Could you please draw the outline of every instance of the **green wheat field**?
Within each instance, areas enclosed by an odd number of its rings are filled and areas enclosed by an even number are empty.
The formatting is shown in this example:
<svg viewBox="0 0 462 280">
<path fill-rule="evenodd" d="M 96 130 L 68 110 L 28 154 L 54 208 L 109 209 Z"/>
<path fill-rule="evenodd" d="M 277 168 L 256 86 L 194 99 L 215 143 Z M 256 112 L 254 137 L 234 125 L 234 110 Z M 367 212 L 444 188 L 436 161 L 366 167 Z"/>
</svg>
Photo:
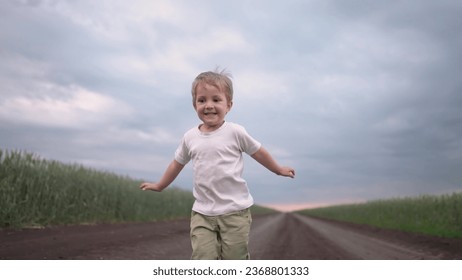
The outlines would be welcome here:
<svg viewBox="0 0 462 280">
<path fill-rule="evenodd" d="M 410 197 L 371 201 L 366 203 L 334 206 L 299 211 L 299 213 L 312 216 L 355 223 L 360 224 L 365 224 L 383 228 L 419 233 L 443 237 L 462 238 L 462 192 L 435 196 L 424 195 L 417 197 Z"/>
</svg>

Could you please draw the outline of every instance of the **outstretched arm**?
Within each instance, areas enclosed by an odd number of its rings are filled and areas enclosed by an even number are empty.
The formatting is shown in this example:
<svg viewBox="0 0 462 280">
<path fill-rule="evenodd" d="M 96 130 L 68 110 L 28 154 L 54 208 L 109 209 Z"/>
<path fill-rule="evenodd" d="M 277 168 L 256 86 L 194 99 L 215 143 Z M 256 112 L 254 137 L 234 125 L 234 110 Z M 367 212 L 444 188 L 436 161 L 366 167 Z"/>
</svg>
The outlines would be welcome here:
<svg viewBox="0 0 462 280">
<path fill-rule="evenodd" d="M 150 190 L 160 192 L 171 184 L 181 171 L 183 168 L 185 166 L 179 163 L 175 160 L 173 160 L 169 165 L 158 183 L 149 183 L 145 182 L 140 185 L 140 189 L 145 190 Z"/>
<path fill-rule="evenodd" d="M 272 157 L 267 150 L 262 147 L 257 151 L 257 152 L 251 155 L 251 157 L 268 169 L 274 173 L 278 175 L 294 178 L 295 176 L 295 171 L 294 169 L 289 167 L 279 166 L 275 160 Z"/>
</svg>

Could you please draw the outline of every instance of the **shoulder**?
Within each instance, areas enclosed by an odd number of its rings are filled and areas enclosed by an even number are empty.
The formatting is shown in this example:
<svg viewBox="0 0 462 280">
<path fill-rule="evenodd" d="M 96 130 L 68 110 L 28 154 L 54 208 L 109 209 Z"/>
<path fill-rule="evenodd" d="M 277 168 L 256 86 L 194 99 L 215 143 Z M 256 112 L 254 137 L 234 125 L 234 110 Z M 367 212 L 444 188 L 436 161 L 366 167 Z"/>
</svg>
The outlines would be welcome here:
<svg viewBox="0 0 462 280">
<path fill-rule="evenodd" d="M 245 152 L 250 155 L 256 152 L 261 146 L 260 142 L 259 142 L 250 135 L 243 126 L 238 124 L 232 123 L 231 122 L 228 126 L 232 128 L 234 137 L 237 141 L 241 151 Z"/>
<path fill-rule="evenodd" d="M 181 140 L 181 144 L 179 145 L 184 145 L 188 146 L 190 144 L 187 144 L 192 142 L 190 141 L 194 141 L 193 140 L 198 138 L 198 128 L 196 127 L 192 127 L 194 128 L 191 128 L 184 133 L 182 138 Z"/>
<path fill-rule="evenodd" d="M 231 122 L 227 122 L 227 125 L 228 129 L 239 132 L 243 132 L 246 133 L 246 129 L 243 126 L 236 123 Z"/>
<path fill-rule="evenodd" d="M 199 130 L 197 126 L 196 126 L 194 127 L 193 127 L 186 131 L 183 136 L 184 138 L 194 136 L 198 134 Z"/>
<path fill-rule="evenodd" d="M 227 123 L 227 127 L 230 132 L 237 137 L 241 139 L 242 138 L 246 138 L 251 137 L 250 135 L 245 128 L 245 127 L 239 124 L 230 122 L 231 123 Z"/>
</svg>

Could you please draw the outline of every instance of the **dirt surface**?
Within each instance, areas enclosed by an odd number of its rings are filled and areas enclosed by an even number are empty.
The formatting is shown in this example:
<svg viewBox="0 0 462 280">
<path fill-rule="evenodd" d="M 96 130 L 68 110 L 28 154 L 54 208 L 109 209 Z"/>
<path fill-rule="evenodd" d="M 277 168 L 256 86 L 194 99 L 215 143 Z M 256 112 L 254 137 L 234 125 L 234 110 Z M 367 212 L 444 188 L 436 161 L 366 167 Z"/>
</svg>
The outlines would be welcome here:
<svg viewBox="0 0 462 280">
<path fill-rule="evenodd" d="M 373 227 L 311 218 L 291 213 L 279 213 L 254 217 L 250 237 L 250 251 L 252 259 L 292 259 L 313 260 L 336 259 L 371 259 L 375 260 L 396 259 L 462 259 L 462 239 L 441 238 L 374 228 Z M 55 260 L 62 259 L 113 259 L 133 260 L 152 259 L 189 259 L 191 252 L 189 237 L 189 219 L 173 221 L 137 224 L 66 226 L 42 229 L 0 230 L 0 259 L 32 260 L 49 259 Z"/>
</svg>

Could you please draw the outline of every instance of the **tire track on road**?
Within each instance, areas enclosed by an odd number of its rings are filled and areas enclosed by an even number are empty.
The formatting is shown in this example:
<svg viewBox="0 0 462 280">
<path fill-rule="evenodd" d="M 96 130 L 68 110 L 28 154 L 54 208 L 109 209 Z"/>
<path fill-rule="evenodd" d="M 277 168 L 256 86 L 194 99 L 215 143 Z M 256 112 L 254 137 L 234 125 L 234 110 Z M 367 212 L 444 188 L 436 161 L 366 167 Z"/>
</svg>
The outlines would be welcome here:
<svg viewBox="0 0 462 280">
<path fill-rule="evenodd" d="M 437 259 L 433 256 L 424 252 L 418 248 L 412 248 L 399 243 L 382 240 L 378 238 L 343 228 L 328 222 L 313 218 L 296 214 L 291 215 L 329 240 L 329 243 L 337 245 L 337 246 L 345 249 L 350 255 L 354 259 L 383 260 L 388 260 L 399 259 L 403 260 L 422 259 Z"/>
<path fill-rule="evenodd" d="M 281 213 L 279 214 L 266 216 L 265 219 L 256 223 L 251 232 L 250 239 L 250 253 L 252 259 L 278 260 L 293 259 L 307 260 L 314 259 L 322 260 L 333 259 L 349 259 L 353 258 L 349 253 L 326 238 L 311 227 L 295 217 L 292 213 Z"/>
</svg>

